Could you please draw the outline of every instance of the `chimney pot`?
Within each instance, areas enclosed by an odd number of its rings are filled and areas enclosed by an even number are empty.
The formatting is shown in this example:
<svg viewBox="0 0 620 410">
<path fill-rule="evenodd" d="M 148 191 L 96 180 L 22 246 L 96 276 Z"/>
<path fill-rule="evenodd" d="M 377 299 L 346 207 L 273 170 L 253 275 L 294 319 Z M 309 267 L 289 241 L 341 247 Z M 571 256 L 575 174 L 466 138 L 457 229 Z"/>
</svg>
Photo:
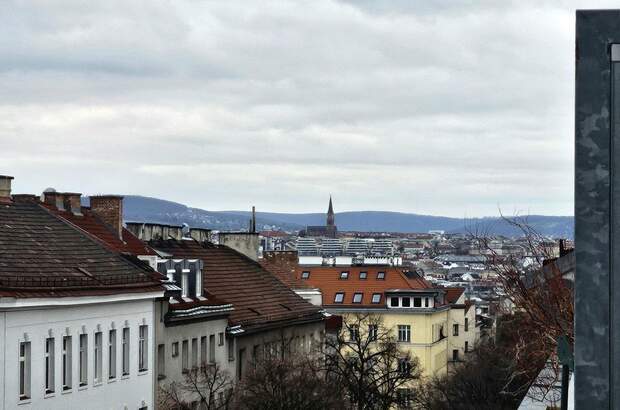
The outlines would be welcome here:
<svg viewBox="0 0 620 410">
<path fill-rule="evenodd" d="M 14 177 L 4 175 L 0 175 L 0 203 L 11 203 L 11 184 Z"/>
<path fill-rule="evenodd" d="M 122 238 L 123 220 L 123 211 L 122 207 L 123 201 L 123 196 L 113 195 L 105 195 L 101 196 L 90 196 L 90 208 L 95 213 L 106 223 L 112 227 L 119 238 Z"/>
</svg>

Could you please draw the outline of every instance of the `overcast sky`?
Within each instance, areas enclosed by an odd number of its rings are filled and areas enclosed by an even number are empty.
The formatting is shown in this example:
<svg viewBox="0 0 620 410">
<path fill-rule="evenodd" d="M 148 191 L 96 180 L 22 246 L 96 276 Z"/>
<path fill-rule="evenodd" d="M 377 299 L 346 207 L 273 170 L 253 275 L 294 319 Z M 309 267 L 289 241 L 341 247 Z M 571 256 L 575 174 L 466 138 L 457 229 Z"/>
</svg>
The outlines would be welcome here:
<svg viewBox="0 0 620 410">
<path fill-rule="evenodd" d="M 108 1 L 100 2 L 80 1 L 0 2 L 0 174 L 15 175 L 14 193 L 39 193 L 47 187 L 88 194 L 115 193 L 153 196 L 211 210 L 248 209 L 255 204 L 260 211 L 325 212 L 329 194 L 333 194 L 335 210 L 387 210 L 462 217 L 497 215 L 499 206 L 505 213 L 573 215 L 574 8 L 611 7 L 616 3 L 528 1 L 349 1 L 270 2 L 266 1 Z"/>
</svg>

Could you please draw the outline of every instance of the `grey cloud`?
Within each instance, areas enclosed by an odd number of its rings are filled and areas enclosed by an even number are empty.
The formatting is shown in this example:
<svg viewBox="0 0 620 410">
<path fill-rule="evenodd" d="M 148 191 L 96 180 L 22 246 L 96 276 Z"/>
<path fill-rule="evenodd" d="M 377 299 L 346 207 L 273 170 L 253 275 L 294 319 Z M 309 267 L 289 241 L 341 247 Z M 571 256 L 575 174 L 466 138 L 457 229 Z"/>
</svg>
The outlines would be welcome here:
<svg viewBox="0 0 620 410">
<path fill-rule="evenodd" d="M 90 4 L 77 1 L 47 3 L 3 2 L 0 6 L 0 109 L 1 173 L 15 173 L 17 190 L 34 191 L 62 183 L 70 191 L 135 193 L 158 196 L 210 209 L 246 208 L 253 202 L 265 210 L 296 211 L 323 210 L 326 194 L 334 193 L 339 209 L 385 209 L 461 216 L 495 214 L 499 205 L 550 214 L 572 214 L 572 140 L 574 9 L 580 3 L 468 1 L 386 2 L 340 2 L 323 0 L 314 2 L 168 2 L 113 1 Z"/>
</svg>

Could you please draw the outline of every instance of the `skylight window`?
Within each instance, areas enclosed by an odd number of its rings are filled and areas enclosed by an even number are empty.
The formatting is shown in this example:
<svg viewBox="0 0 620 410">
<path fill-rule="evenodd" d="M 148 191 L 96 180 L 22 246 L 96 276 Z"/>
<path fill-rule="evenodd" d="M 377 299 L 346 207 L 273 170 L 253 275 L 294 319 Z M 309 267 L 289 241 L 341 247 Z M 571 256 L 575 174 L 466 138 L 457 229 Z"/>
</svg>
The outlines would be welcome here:
<svg viewBox="0 0 620 410">
<path fill-rule="evenodd" d="M 358 293 L 354 293 L 353 299 L 353 303 L 360 303 L 362 302 L 363 294 L 363 293 L 356 292 Z"/>
<path fill-rule="evenodd" d="M 359 279 L 367 279 L 367 272 L 363 271 L 362 270 L 359 274 Z"/>
<path fill-rule="evenodd" d="M 342 292 L 337 292 L 335 295 L 334 303 L 342 303 L 344 299 L 344 293 Z"/>
<path fill-rule="evenodd" d="M 308 271 L 303 271 L 301 277 L 303 279 L 308 279 L 310 275 L 310 272 Z"/>
<path fill-rule="evenodd" d="M 377 274 L 377 279 L 380 280 L 384 280 L 385 278 L 385 272 L 381 271 L 380 270 Z"/>
<path fill-rule="evenodd" d="M 340 275 L 340 279 L 348 279 L 349 273 L 348 271 L 342 271 Z"/>
<path fill-rule="evenodd" d="M 370 301 L 374 304 L 376 304 L 380 303 L 381 299 L 381 293 L 374 293 L 372 296 L 372 301 Z"/>
</svg>

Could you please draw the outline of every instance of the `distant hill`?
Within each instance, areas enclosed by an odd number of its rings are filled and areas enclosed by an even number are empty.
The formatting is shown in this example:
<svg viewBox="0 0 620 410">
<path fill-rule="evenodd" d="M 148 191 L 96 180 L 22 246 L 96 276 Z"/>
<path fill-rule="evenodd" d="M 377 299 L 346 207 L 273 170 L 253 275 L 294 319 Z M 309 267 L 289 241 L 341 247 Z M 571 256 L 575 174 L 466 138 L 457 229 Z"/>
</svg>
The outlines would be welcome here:
<svg viewBox="0 0 620 410">
<path fill-rule="evenodd" d="M 465 219 L 382 211 L 360 211 L 336 213 L 336 224 L 341 231 L 394 232 L 427 232 L 431 230 L 443 230 L 451 233 L 475 231 L 507 236 L 519 236 L 520 232 L 499 218 L 492 217 Z M 145 221 L 179 225 L 186 222 L 191 226 L 230 231 L 247 230 L 251 213 L 246 211 L 209 211 L 190 207 L 174 202 L 148 197 L 126 195 L 124 201 L 124 221 Z M 298 231 L 308 225 L 321 225 L 325 223 L 325 214 L 321 213 L 294 214 L 284 213 L 257 212 L 257 230 L 276 229 L 291 232 Z M 574 238 L 574 218 L 570 216 L 546 216 L 532 215 L 527 217 L 528 223 L 541 234 L 555 237 Z"/>
</svg>

